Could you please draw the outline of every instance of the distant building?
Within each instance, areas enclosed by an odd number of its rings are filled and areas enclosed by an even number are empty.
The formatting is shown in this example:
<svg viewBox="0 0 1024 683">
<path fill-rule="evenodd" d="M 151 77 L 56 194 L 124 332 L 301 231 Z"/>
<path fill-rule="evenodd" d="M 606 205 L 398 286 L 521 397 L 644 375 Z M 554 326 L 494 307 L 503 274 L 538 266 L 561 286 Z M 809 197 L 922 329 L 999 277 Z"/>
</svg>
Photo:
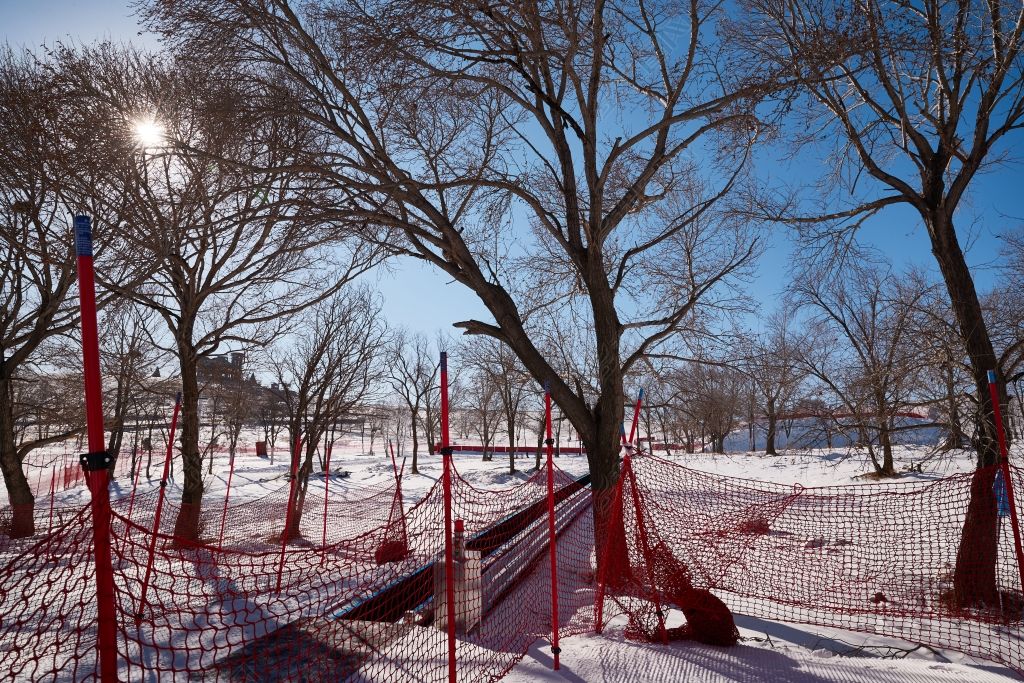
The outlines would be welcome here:
<svg viewBox="0 0 1024 683">
<path fill-rule="evenodd" d="M 244 381 L 243 367 L 244 363 L 244 352 L 234 352 L 215 356 L 202 357 L 198 359 L 197 378 L 199 385 L 211 384 L 228 385 L 240 383 Z"/>
</svg>

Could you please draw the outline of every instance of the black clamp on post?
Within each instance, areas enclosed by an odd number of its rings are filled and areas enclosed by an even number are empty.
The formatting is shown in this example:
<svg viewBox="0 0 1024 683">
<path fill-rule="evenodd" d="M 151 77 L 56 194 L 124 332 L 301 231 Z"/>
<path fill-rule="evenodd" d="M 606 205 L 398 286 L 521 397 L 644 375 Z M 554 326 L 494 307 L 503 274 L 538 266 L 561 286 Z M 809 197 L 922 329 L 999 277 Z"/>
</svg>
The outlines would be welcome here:
<svg viewBox="0 0 1024 683">
<path fill-rule="evenodd" d="M 553 446 L 555 442 L 553 438 L 549 438 L 545 440 L 545 445 L 549 446 Z"/>
<path fill-rule="evenodd" d="M 442 456 L 450 456 L 452 455 L 454 451 L 452 447 L 450 446 L 445 446 L 441 448 L 441 452 Z"/>
<path fill-rule="evenodd" d="M 562 650 L 560 647 L 556 646 L 552 646 L 551 650 L 552 654 L 556 655 L 560 654 Z"/>
<path fill-rule="evenodd" d="M 84 453 L 80 455 L 80 463 L 83 469 L 87 472 L 108 469 L 112 461 L 112 459 L 108 451 L 102 451 L 98 452 Z"/>
</svg>

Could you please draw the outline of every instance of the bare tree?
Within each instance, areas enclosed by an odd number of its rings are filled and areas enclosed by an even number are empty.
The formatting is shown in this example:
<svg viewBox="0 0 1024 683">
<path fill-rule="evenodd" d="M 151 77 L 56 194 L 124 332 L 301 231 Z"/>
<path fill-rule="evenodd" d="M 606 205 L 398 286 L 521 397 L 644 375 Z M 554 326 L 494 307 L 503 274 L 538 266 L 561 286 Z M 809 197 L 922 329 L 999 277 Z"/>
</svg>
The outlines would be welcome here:
<svg viewBox="0 0 1024 683">
<path fill-rule="evenodd" d="M 107 450 L 116 458 L 121 451 L 127 420 L 132 408 L 137 406 L 147 378 L 151 375 L 158 355 L 149 326 L 155 322 L 151 311 L 137 307 L 122 299 L 107 306 L 99 326 L 101 331 L 101 368 L 104 377 L 108 380 L 104 398 L 104 407 L 107 413 L 106 427 L 109 432 Z"/>
<path fill-rule="evenodd" d="M 533 384 L 528 374 L 508 347 L 492 339 L 483 339 L 474 343 L 465 345 L 466 352 L 477 371 L 483 374 L 496 391 L 505 420 L 505 430 L 508 436 L 509 450 L 509 474 L 515 474 L 516 437 L 517 429 L 523 414 L 524 401 L 529 387 Z"/>
<path fill-rule="evenodd" d="M 858 431 L 862 445 L 866 446 L 878 476 L 895 477 L 892 443 L 900 413 L 906 413 L 913 405 L 918 373 L 923 364 L 919 349 L 910 336 L 915 328 L 914 320 L 926 291 L 915 279 L 898 277 L 877 266 L 847 267 L 844 277 L 802 278 L 794 287 L 795 299 L 815 312 L 812 334 L 816 342 L 803 353 L 805 367 L 838 398 L 851 416 L 852 424 Z M 875 445 L 881 448 L 881 462 L 877 457 Z"/>
<path fill-rule="evenodd" d="M 973 390 L 973 380 L 967 355 L 947 297 L 934 288 L 930 288 L 922 300 L 913 337 L 923 356 L 924 364 L 920 377 L 922 390 L 927 394 L 933 413 L 944 426 L 946 434 L 942 445 L 944 450 L 959 449 L 966 446 L 969 434 L 965 428 L 969 420 L 976 417 L 981 407 Z"/>
<path fill-rule="evenodd" d="M 303 318 L 303 324 L 293 340 L 275 350 L 273 364 L 277 379 L 285 388 L 283 395 L 289 418 L 289 429 L 292 436 L 292 466 L 297 468 L 294 496 L 290 501 L 292 526 L 286 532 L 290 538 L 298 535 L 314 457 L 318 444 L 329 429 L 366 399 L 383 372 L 382 366 L 387 330 L 380 315 L 380 304 L 366 288 L 341 291 L 310 310 Z M 295 450 L 299 435 L 305 449 L 300 453 Z"/>
<path fill-rule="evenodd" d="M 299 93 L 290 100 L 333 142 L 332 155 L 322 158 L 323 171 L 346 197 L 330 206 L 333 213 L 394 231 L 387 243 L 407 255 L 427 262 L 476 293 L 494 320 L 466 320 L 455 325 L 468 333 L 493 337 L 510 347 L 536 381 L 550 381 L 553 396 L 585 443 L 598 502 L 596 513 L 601 530 L 609 492 L 618 478 L 619 427 L 623 416 L 623 375 L 648 354 L 665 350 L 689 315 L 720 293 L 759 251 L 749 225 L 723 218 L 724 202 L 744 172 L 758 127 L 749 107 L 764 92 L 764 83 L 731 79 L 726 47 L 713 33 L 720 5 L 649 0 L 581 5 L 488 4 L 474 0 L 389 0 L 369 10 L 358 2 L 333 3 L 329 12 L 303 12 L 284 0 L 148 2 L 150 25 L 192 52 L 228 63 L 257 64 L 262 83 L 282 80 Z M 587 353 L 594 361 L 596 401 L 589 403 L 585 388 L 565 382 L 533 338 L 568 298 L 585 319 Z"/>
<path fill-rule="evenodd" d="M 139 139 L 140 149 L 109 172 L 117 179 L 137 258 L 153 265 L 154 273 L 142 287 L 127 291 L 114 280 L 104 279 L 106 285 L 157 313 L 168 329 L 182 378 L 181 436 L 184 483 L 175 534 L 183 538 L 197 537 L 203 490 L 201 454 L 199 450 L 199 385 L 196 374 L 200 358 L 212 356 L 225 345 L 267 345 L 283 331 L 285 317 L 321 301 L 377 262 L 378 248 L 345 240 L 343 226 L 309 207 L 329 200 L 323 181 L 299 170 L 303 162 L 294 153 L 312 133 L 299 119 L 256 115 L 244 105 L 253 93 L 211 71 L 176 59 L 169 62 L 131 52 L 102 48 L 66 58 L 75 86 L 94 99 L 109 117 L 163 127 L 162 140 Z"/>
<path fill-rule="evenodd" d="M 463 390 L 459 394 L 464 416 L 468 423 L 468 428 L 481 440 L 482 460 L 487 461 L 493 460 L 492 445 L 498 430 L 501 407 L 500 390 L 498 385 L 486 370 L 478 365 L 469 369 L 463 380 Z"/>
<path fill-rule="evenodd" d="M 287 423 L 287 411 L 284 405 L 283 392 L 279 384 L 273 383 L 271 387 L 262 391 L 259 397 L 257 411 L 259 425 L 263 431 L 264 439 L 271 457 L 273 456 L 277 438 L 280 433 Z"/>
<path fill-rule="evenodd" d="M 439 360 L 434 357 L 433 350 L 427 338 L 421 334 L 413 334 L 400 329 L 395 334 L 390 344 L 387 380 L 391 387 L 400 397 L 410 416 L 412 447 L 411 472 L 418 475 L 418 457 L 421 416 L 437 387 L 439 366 Z M 428 431 L 428 444 L 432 432 Z"/>
<path fill-rule="evenodd" d="M 765 69 L 784 72 L 799 82 L 810 103 L 811 121 L 801 121 L 802 139 L 836 140 L 830 160 L 833 169 L 819 195 L 829 202 L 840 192 L 850 192 L 851 204 L 805 213 L 786 207 L 769 211 L 776 217 L 805 226 L 811 241 L 830 246 L 843 241 L 867 218 L 897 203 L 911 207 L 920 217 L 947 290 L 968 357 L 981 413 L 977 479 L 964 525 L 952 596 L 957 605 L 998 604 L 995 571 L 997 538 L 992 466 L 999 456 L 986 372 L 1002 373 L 976 287 L 961 246 L 954 219 L 969 189 L 986 166 L 1000 161 L 1013 133 L 1024 126 L 1024 16 L 1017 2 L 925 0 L 920 3 L 886 3 L 876 0 L 838 5 L 807 0 L 743 0 L 747 17 L 730 38 L 746 46 L 755 72 Z M 1005 386 L 1000 385 L 999 401 L 1006 402 Z"/>
<path fill-rule="evenodd" d="M 14 515 L 9 533 L 14 538 L 34 533 L 32 509 L 35 502 L 21 466 L 28 454 L 35 449 L 80 432 L 84 423 L 70 424 L 62 431 L 51 431 L 46 438 L 16 439 L 16 416 L 19 410 L 15 383 L 43 361 L 42 351 L 58 337 L 72 333 L 77 323 L 77 303 L 71 296 L 76 275 L 70 220 L 72 212 L 95 209 L 88 197 L 75 192 L 75 174 L 94 178 L 98 193 L 105 187 L 94 175 L 105 156 L 95 146 L 103 136 L 102 122 L 94 120 L 89 111 L 72 107 L 49 66 L 28 55 L 15 55 L 8 47 L 0 50 L 0 466 Z M 97 263 L 106 264 L 107 224 L 98 220 L 95 246 Z"/>
<path fill-rule="evenodd" d="M 741 372 L 726 365 L 715 365 L 691 361 L 679 365 L 667 376 L 675 392 L 672 400 L 684 414 L 700 431 L 699 441 L 703 449 L 708 438 L 712 452 L 725 453 L 725 440 L 736 424 L 742 405 L 743 387 L 747 380 Z"/>
<path fill-rule="evenodd" d="M 749 355 L 743 365 L 753 384 L 756 404 L 763 413 L 766 424 L 765 454 L 776 455 L 776 440 L 780 415 L 792 409 L 792 400 L 798 393 L 807 373 L 800 360 L 806 341 L 796 329 L 792 312 L 784 308 L 766 317 L 764 334 L 753 337 Z"/>
</svg>

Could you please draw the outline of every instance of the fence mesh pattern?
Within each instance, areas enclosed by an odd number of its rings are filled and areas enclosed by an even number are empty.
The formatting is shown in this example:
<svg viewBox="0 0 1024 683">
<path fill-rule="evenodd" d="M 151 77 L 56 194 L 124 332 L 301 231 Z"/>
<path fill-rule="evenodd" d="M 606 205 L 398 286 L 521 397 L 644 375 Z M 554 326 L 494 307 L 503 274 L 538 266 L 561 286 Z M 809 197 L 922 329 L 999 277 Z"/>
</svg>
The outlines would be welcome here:
<svg viewBox="0 0 1024 683">
<path fill-rule="evenodd" d="M 948 648 L 1024 670 L 1020 576 L 1009 517 L 997 516 L 995 494 L 989 516 L 979 523 L 993 525 L 996 554 L 987 561 L 984 547 L 964 547 L 959 568 L 958 559 L 972 486 L 995 484 L 995 470 L 953 476 L 922 483 L 887 483 L 811 488 L 729 478 L 692 470 L 648 454 L 632 458 L 620 485 L 624 540 L 611 546 L 624 554 L 621 562 L 608 561 L 608 603 L 603 618 L 626 612 L 632 621 L 628 633 L 655 641 L 675 626 L 688 606 L 672 599 L 674 586 L 667 570 L 682 568 L 694 588 L 709 591 L 736 613 L 763 618 L 833 627 L 894 637 L 939 648 Z M 957 570 L 983 576 L 988 561 L 994 570 L 995 598 L 989 602 L 962 604 L 956 598 L 954 577 Z M 1024 479 L 1013 469 L 1013 490 L 1018 499 Z"/>
<path fill-rule="evenodd" d="M 314 478 L 292 520 L 297 532 L 281 543 L 292 487 L 285 483 L 261 497 L 237 502 L 204 501 L 199 542 L 185 542 L 173 536 L 177 502 L 166 499 L 159 529 L 153 530 L 158 491 L 114 500 L 111 527 L 118 637 L 118 671 L 120 680 L 307 681 L 449 681 L 447 620 L 455 615 L 457 680 L 496 680 L 506 673 L 538 638 L 552 638 L 552 583 L 557 586 L 560 636 L 590 631 L 617 615 L 628 616 L 627 636 L 646 639 L 701 638 L 698 611 L 719 600 L 734 613 L 874 633 L 964 652 L 1024 671 L 1019 570 L 1008 519 L 992 513 L 997 535 L 995 602 L 965 607 L 952 598 L 961 536 L 976 473 L 923 482 L 804 488 L 716 476 L 642 453 L 627 459 L 614 501 L 596 516 L 589 485 L 555 469 L 551 508 L 544 469 L 500 492 L 476 488 L 453 470 L 450 507 L 456 524 L 453 609 L 449 611 L 444 553 L 444 494 L 440 482 L 418 501 L 402 501 L 400 483 L 360 488 L 331 483 L 326 501 Z M 0 676 L 23 681 L 97 680 L 97 631 L 90 507 L 54 507 L 43 495 L 36 502 L 36 536 L 0 541 Z M 549 561 L 549 510 L 553 508 L 557 578 Z M 1018 498 L 1024 480 L 1015 469 L 1012 478 Z"/>
</svg>

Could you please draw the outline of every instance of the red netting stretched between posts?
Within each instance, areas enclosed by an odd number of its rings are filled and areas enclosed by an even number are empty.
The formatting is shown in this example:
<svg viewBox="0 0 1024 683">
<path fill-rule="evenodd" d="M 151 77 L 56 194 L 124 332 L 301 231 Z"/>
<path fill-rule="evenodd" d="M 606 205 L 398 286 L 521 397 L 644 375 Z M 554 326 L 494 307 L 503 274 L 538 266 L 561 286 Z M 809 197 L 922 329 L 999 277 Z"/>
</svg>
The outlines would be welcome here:
<svg viewBox="0 0 1024 683">
<path fill-rule="evenodd" d="M 312 479 L 299 520 L 300 536 L 287 545 L 279 592 L 276 588 L 289 485 L 280 478 L 261 496 L 228 505 L 222 550 L 216 547 L 224 509 L 219 498 L 205 500 L 203 544 L 180 544 L 171 536 L 177 501 L 166 501 L 146 606 L 138 620 L 140 586 L 148 557 L 157 492 L 138 492 L 129 518 L 127 496 L 113 502 L 112 544 L 117 604 L 119 678 L 123 679 L 254 681 L 316 680 L 439 681 L 447 679 L 447 641 L 436 587 L 445 583 L 436 564 L 443 548 L 443 498 L 439 484 L 405 511 L 395 483 L 356 488 L 334 479 L 325 501 L 322 484 Z M 974 474 L 965 474 L 923 483 L 888 483 L 808 489 L 711 475 L 639 453 L 622 479 L 619 574 L 606 572 L 605 620 L 621 612 L 630 615 L 630 635 L 657 640 L 690 636 L 678 607 L 694 608 L 694 591 L 709 590 L 736 614 L 859 630 L 957 650 L 1024 670 L 1018 572 L 1008 520 L 1000 520 L 996 576 L 1002 603 L 983 609 L 958 609 L 947 599 Z M 465 526 L 461 566 L 456 560 L 457 668 L 459 681 L 494 680 L 514 665 L 536 638 L 551 638 L 550 562 L 548 553 L 547 473 L 542 470 L 510 488 L 494 492 L 474 487 L 455 472 L 452 479 L 452 515 Z M 48 499 L 36 501 L 37 536 L 0 544 L 0 674 L 15 680 L 88 680 L 96 677 L 96 616 L 89 507 L 56 507 L 47 532 Z M 596 592 L 594 525 L 589 488 L 554 470 L 559 632 L 562 636 L 592 630 Z M 380 548 L 403 538 L 408 553 L 381 563 Z M 1024 477 L 1012 470 L 1018 501 Z M 327 543 L 323 543 L 323 510 L 327 510 Z"/>
<path fill-rule="evenodd" d="M 729 478 L 692 470 L 652 455 L 634 455 L 620 486 L 626 550 L 620 562 L 609 560 L 604 620 L 619 612 L 630 615 L 629 635 L 654 640 L 664 637 L 659 627 L 659 610 L 666 615 L 665 629 L 679 626 L 689 605 L 674 598 L 671 574 L 683 571 L 694 588 L 711 592 L 737 614 L 868 632 L 960 651 L 1024 671 L 1021 587 L 1009 520 L 991 516 L 999 536 L 995 572 L 998 601 L 984 607 L 957 607 L 953 597 L 954 571 L 973 480 L 992 482 L 994 472 L 961 474 L 925 483 L 887 483 L 816 488 L 806 488 Z M 1013 490 L 1019 502 L 1024 477 L 1013 467 Z M 978 549 L 968 549 L 962 566 L 985 555 Z"/>
<path fill-rule="evenodd" d="M 312 484 L 304 502 L 300 537 L 289 543 L 278 592 L 279 544 L 290 486 L 283 483 L 263 497 L 229 506 L 223 549 L 217 548 L 222 506 L 209 500 L 203 512 L 204 544 L 177 544 L 172 534 L 176 502 L 166 501 L 145 608 L 140 609 L 139 592 L 148 557 L 157 492 L 138 493 L 127 518 L 128 498 L 113 502 L 112 540 L 117 603 L 119 677 L 123 680 L 196 678 L 227 681 L 342 680 L 353 678 L 384 681 L 443 680 L 447 674 L 445 633 L 438 628 L 434 568 L 443 544 L 440 487 L 436 486 L 420 502 L 395 518 L 396 486 L 386 485 L 360 492 L 332 481 L 328 503 L 328 544 L 321 545 L 323 500 Z M 465 555 L 479 554 L 480 583 L 471 592 L 463 581 L 457 582 L 460 620 L 466 604 L 478 604 L 477 615 L 458 631 L 459 680 L 487 680 L 511 668 L 536 638 L 550 633 L 546 580 L 541 573 L 547 536 L 547 474 L 541 471 L 510 490 L 484 491 L 473 487 L 455 473 L 453 477 L 453 514 L 466 525 Z M 61 512 L 62 526 L 9 555 L 0 571 L 0 609 L 6 616 L 0 626 L 0 641 L 17 645 L 0 651 L 0 670 L 19 680 L 87 680 L 96 677 L 96 613 L 92 580 L 90 510 L 86 507 Z M 587 514 L 588 491 L 562 472 L 554 473 L 560 530 Z M 399 561 L 379 563 L 378 550 L 404 533 L 409 553 Z"/>
</svg>

